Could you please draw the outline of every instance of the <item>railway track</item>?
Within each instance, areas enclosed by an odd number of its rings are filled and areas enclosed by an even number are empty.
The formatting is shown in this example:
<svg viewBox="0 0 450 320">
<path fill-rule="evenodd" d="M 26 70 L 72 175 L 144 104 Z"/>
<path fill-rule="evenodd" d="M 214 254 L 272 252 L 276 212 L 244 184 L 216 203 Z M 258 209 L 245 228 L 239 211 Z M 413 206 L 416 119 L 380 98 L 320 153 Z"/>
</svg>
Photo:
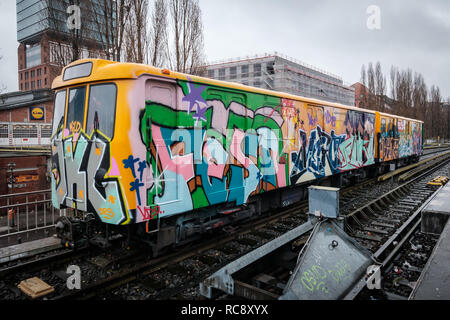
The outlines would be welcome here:
<svg viewBox="0 0 450 320">
<path fill-rule="evenodd" d="M 373 253 L 373 257 L 382 264 L 384 287 L 382 293 L 384 299 L 401 297 L 405 298 L 410 292 L 433 248 L 436 238 L 422 234 L 418 228 L 420 224 L 420 212 L 439 187 L 425 185 L 435 175 L 450 175 L 450 169 L 449 160 L 428 171 L 409 182 L 399 186 L 356 210 L 345 215 L 347 233 Z M 250 265 L 232 275 L 236 292 L 239 287 L 238 295 L 248 298 L 253 295 L 257 299 L 276 299 L 281 295 L 290 277 L 290 272 L 296 264 L 298 258 L 297 251 L 291 249 L 297 245 L 293 242 L 290 248 L 286 246 L 280 248 L 279 252 L 269 254 L 271 255 L 258 260 L 257 264 Z M 365 278 L 361 280 L 345 298 L 350 299 L 365 299 L 374 298 L 374 291 L 367 290 Z M 280 257 L 290 257 L 290 260 L 280 261 Z M 229 299 L 228 295 L 224 294 L 220 298 Z M 425 241 L 423 245 L 419 245 L 421 241 Z"/>
<path fill-rule="evenodd" d="M 399 186 L 380 197 L 357 209 L 352 212 L 345 215 L 346 227 L 346 231 L 359 242 L 374 253 L 379 247 L 383 243 L 419 208 L 424 204 L 439 187 L 426 184 L 431 179 L 431 175 L 439 168 L 434 168 Z M 449 161 L 443 163 L 439 166 L 445 166 Z M 448 175 L 448 170 L 446 170 L 443 175 Z"/>
<path fill-rule="evenodd" d="M 27 269 L 27 273 L 17 276 L 14 283 L 33 273 L 31 270 L 44 269 L 40 274 L 43 279 L 58 288 L 50 299 L 88 299 L 93 297 L 107 299 L 167 299 L 171 298 L 184 299 L 199 298 L 197 284 L 210 274 L 212 270 L 216 270 L 245 253 L 302 224 L 306 219 L 304 214 L 307 209 L 307 202 L 305 201 L 294 206 L 261 220 L 247 223 L 230 234 L 224 233 L 217 237 L 212 237 L 206 240 L 207 244 L 193 244 L 181 250 L 156 259 L 145 258 L 145 252 L 139 251 L 128 254 L 120 253 L 118 258 L 108 257 L 108 263 L 93 270 L 85 260 L 91 260 L 96 257 L 83 258 L 82 254 L 71 260 L 68 253 L 66 259 L 58 262 L 56 257 L 49 259 L 48 263 L 42 261 L 40 267 L 29 269 L 24 266 L 17 269 L 4 270 L 5 275 L 10 275 Z M 81 290 L 70 291 L 65 288 L 65 280 L 67 276 L 61 276 L 61 266 L 70 260 L 70 264 L 81 263 L 83 276 L 88 275 L 83 282 Z M 373 199 L 373 193 L 367 190 L 369 186 L 376 187 L 374 179 L 365 182 L 360 185 L 351 187 L 342 192 L 344 196 L 341 202 L 343 207 L 347 206 L 352 203 L 354 198 L 362 199 L 361 192 L 367 194 L 366 201 Z M 297 240 L 295 245 L 299 250 L 307 238 Z M 59 266 L 59 277 L 54 277 L 53 266 Z M 0 283 L 0 297 L 4 297 L 2 293 L 2 283 Z"/>
</svg>

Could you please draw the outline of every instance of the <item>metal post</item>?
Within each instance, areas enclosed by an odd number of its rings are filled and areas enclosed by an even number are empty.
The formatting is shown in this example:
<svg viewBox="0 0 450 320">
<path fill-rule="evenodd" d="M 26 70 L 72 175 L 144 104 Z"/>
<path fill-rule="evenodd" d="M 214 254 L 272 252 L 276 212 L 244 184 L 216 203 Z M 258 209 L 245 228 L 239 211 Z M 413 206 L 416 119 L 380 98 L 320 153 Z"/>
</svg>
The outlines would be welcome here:
<svg viewBox="0 0 450 320">
<path fill-rule="evenodd" d="M 44 193 L 44 206 L 43 204 L 44 212 L 44 226 L 46 226 L 46 209 L 47 205 L 46 200 L 46 193 Z"/>
<path fill-rule="evenodd" d="M 29 216 L 28 201 L 28 194 L 26 197 L 26 230 L 29 230 Z M 28 237 L 28 232 L 27 234 L 27 239 Z"/>
<path fill-rule="evenodd" d="M 35 199 L 35 227 L 34 225 L 35 229 L 38 227 L 37 211 L 37 199 Z"/>
<path fill-rule="evenodd" d="M 20 207 L 18 206 L 16 207 L 17 211 L 17 231 L 20 231 Z"/>
</svg>

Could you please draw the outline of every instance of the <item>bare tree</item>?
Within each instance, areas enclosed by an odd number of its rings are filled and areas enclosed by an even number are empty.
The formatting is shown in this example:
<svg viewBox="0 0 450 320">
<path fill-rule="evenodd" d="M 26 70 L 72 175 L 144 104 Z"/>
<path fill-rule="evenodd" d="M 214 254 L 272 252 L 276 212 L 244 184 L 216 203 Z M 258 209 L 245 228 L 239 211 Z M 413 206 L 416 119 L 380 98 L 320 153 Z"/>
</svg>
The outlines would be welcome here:
<svg viewBox="0 0 450 320">
<path fill-rule="evenodd" d="M 203 27 L 201 17 L 201 11 L 198 0 L 170 0 L 169 5 L 170 21 L 171 27 L 173 32 L 166 43 L 166 55 L 168 64 L 170 68 L 176 71 L 195 74 L 201 72 L 200 66 L 204 65 L 203 42 Z"/>
<path fill-rule="evenodd" d="M 370 109 L 372 109 L 377 110 L 376 106 L 377 107 L 375 99 L 374 100 L 375 94 L 375 75 L 372 63 L 370 62 L 368 65 L 367 75 L 368 89 L 368 104 Z"/>
<path fill-rule="evenodd" d="M 48 23 L 52 41 L 49 42 L 51 62 L 62 68 L 73 61 L 78 60 L 82 54 L 83 44 L 84 38 L 88 38 L 90 34 L 90 31 L 85 23 L 81 23 L 80 27 L 69 29 L 65 22 L 68 16 L 66 14 L 67 10 L 66 3 L 58 0 L 44 0 L 46 9 L 42 11 L 45 19 L 43 21 L 44 25 Z M 81 8 L 85 9 L 88 2 L 87 0 L 71 0 L 68 5 L 75 5 Z M 80 15 L 83 16 L 85 10 L 83 10 Z"/>
<path fill-rule="evenodd" d="M 431 127 L 432 137 L 436 138 L 442 134 L 442 125 L 441 108 L 442 97 L 441 96 L 439 87 L 432 85 L 430 89 L 430 100 L 429 107 L 431 115 Z"/>
<path fill-rule="evenodd" d="M 56 0 L 43 0 L 45 9 L 41 13 L 43 16 L 42 22 L 45 28 L 50 29 L 47 33 L 48 37 L 48 43 L 50 56 L 48 61 L 51 65 L 49 72 L 52 78 L 58 75 L 63 67 L 76 60 L 83 58 L 102 58 L 106 57 L 102 49 L 102 43 L 105 39 L 103 37 L 102 30 L 96 29 L 95 20 L 99 12 L 99 8 L 93 8 L 91 1 L 85 0 L 69 0 L 69 3 Z M 80 17 L 81 23 L 77 26 L 69 28 L 67 22 L 70 18 L 71 14 L 67 12 L 68 5 L 76 5 L 80 10 Z M 107 4 L 107 0 L 103 1 Z"/>
<path fill-rule="evenodd" d="M 396 67 L 392 66 L 391 65 L 390 74 L 390 78 L 391 96 L 392 98 L 395 102 L 397 95 L 397 90 L 396 92 L 397 87 L 396 80 L 397 80 L 396 76 L 397 72 L 398 72 Z"/>
<path fill-rule="evenodd" d="M 102 2 L 90 1 L 90 11 L 92 14 L 92 20 L 98 31 L 104 36 L 104 39 L 101 43 L 102 47 L 102 52 L 107 60 L 121 61 L 124 41 L 125 30 L 129 20 L 131 5 L 131 0 L 103 0 Z"/>
<path fill-rule="evenodd" d="M 3 83 L 1 84 L 0 85 L 0 94 L 8 89 L 7 88 Z M 0 60 L 4 59 L 3 58 L 2 54 L 1 56 L 0 54 Z"/>
<path fill-rule="evenodd" d="M 383 111 L 384 111 L 384 98 L 386 91 L 386 80 L 382 72 L 380 62 L 376 62 L 375 73 L 375 86 L 376 104 L 378 108 L 378 110 Z"/>
<path fill-rule="evenodd" d="M 156 67 L 161 67 L 165 64 L 166 60 L 166 56 L 164 51 L 165 47 L 164 44 L 168 42 L 167 25 L 167 6 L 165 0 L 157 0 L 154 2 L 153 9 L 151 15 L 151 19 L 149 33 L 149 55 L 148 62 L 152 65 Z"/>
<path fill-rule="evenodd" d="M 399 70 L 396 66 L 391 66 L 390 73 L 390 92 L 392 99 L 390 102 L 391 109 L 389 113 L 424 121 L 424 128 L 425 138 L 450 138 L 450 107 L 446 107 L 443 102 L 439 87 L 432 85 L 429 91 L 422 75 L 409 69 L 403 70 Z M 377 62 L 374 71 L 370 62 L 367 74 L 368 90 L 367 94 L 369 101 L 373 100 L 375 95 L 377 101 L 376 106 L 381 111 L 386 88 L 386 80 L 381 71 L 381 65 Z M 361 71 L 361 81 L 364 83 L 366 79 L 364 64 Z M 374 109 L 373 103 L 369 102 L 369 104 L 366 108 Z"/>
<path fill-rule="evenodd" d="M 148 56 L 148 38 L 147 34 L 148 12 L 148 0 L 130 0 L 130 6 L 129 20 L 125 28 L 125 60 L 129 62 L 146 63 Z"/>
<path fill-rule="evenodd" d="M 425 82 L 422 75 L 417 73 L 415 73 L 414 78 L 414 85 L 412 97 L 413 97 L 414 117 L 415 119 L 419 119 L 424 120 L 426 106 L 427 100 L 427 90 Z"/>
</svg>

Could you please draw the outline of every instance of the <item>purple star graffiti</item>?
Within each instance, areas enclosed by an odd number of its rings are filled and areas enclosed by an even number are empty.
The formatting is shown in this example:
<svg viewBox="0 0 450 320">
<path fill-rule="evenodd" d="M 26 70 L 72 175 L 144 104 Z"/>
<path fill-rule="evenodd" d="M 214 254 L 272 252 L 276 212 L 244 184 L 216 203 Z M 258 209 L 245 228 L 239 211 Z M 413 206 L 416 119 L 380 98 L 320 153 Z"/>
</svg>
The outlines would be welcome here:
<svg viewBox="0 0 450 320">
<path fill-rule="evenodd" d="M 189 103 L 188 110 L 188 115 L 193 110 L 194 106 L 197 106 L 197 110 L 198 110 L 200 106 L 200 102 L 206 105 L 206 101 L 202 98 L 201 94 L 207 86 L 201 85 L 197 87 L 192 83 L 190 82 L 187 83 L 189 89 L 189 93 L 184 97 L 182 98 L 182 102 L 187 102 Z M 188 81 L 192 81 L 190 77 L 188 77 Z"/>
<path fill-rule="evenodd" d="M 197 125 L 199 119 L 205 121 L 207 120 L 205 114 L 205 113 L 207 109 L 206 107 L 204 108 L 198 106 L 196 112 L 196 114 L 192 116 L 194 120 L 195 119 L 196 119 L 196 123 L 195 124 Z"/>
</svg>

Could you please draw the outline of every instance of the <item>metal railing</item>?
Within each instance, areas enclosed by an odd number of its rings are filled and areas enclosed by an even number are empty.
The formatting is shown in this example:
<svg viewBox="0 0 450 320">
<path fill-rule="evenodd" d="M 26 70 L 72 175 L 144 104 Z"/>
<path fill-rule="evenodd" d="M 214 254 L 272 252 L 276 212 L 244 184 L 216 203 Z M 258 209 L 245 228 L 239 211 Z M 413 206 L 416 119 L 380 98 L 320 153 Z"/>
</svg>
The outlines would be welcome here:
<svg viewBox="0 0 450 320">
<path fill-rule="evenodd" d="M 54 208 L 51 203 L 51 189 L 37 191 L 0 195 L 0 239 L 17 235 L 26 234 L 28 239 L 29 232 L 47 229 L 55 226 L 56 220 L 61 216 L 67 214 L 66 209 L 60 210 Z"/>
</svg>

